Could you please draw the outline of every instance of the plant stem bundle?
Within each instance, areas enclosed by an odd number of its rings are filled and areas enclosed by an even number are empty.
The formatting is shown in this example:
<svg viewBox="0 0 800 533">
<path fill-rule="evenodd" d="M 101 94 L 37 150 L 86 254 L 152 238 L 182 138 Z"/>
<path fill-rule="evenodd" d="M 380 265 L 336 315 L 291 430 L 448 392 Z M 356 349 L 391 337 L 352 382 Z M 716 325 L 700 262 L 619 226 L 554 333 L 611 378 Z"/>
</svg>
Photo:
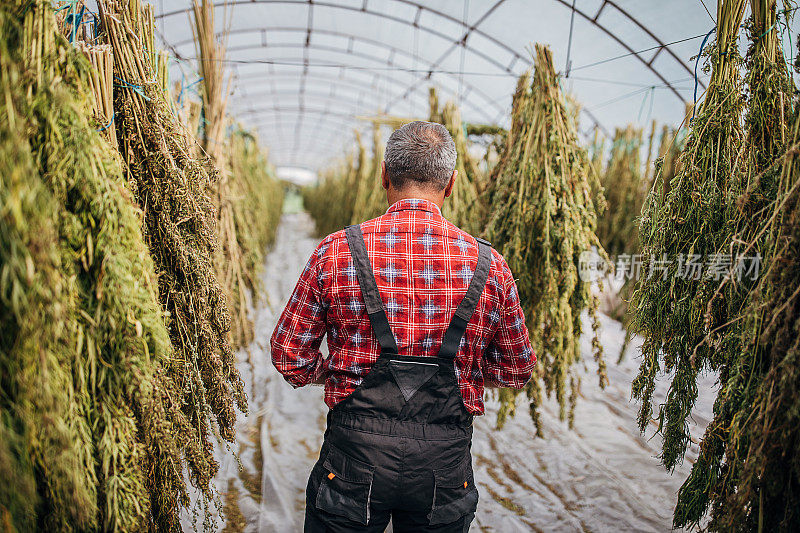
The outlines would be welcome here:
<svg viewBox="0 0 800 533">
<path fill-rule="evenodd" d="M 199 435 L 208 436 L 207 414 L 215 415 L 222 438 L 232 441 L 234 437 L 235 404 L 245 410 L 246 402 L 229 340 L 230 318 L 222 289 L 216 278 L 213 262 L 217 239 L 214 203 L 208 194 L 218 176 L 209 159 L 192 157 L 187 140 L 171 111 L 164 92 L 155 86 L 154 53 L 152 40 L 133 37 L 152 34 L 152 6 L 141 6 L 138 0 L 118 0 L 102 3 L 101 17 L 114 51 L 116 77 L 127 82 L 117 89 L 117 111 L 120 147 L 127 164 L 129 182 L 139 204 L 144 210 L 144 231 L 158 269 L 161 295 L 171 316 L 171 335 L 179 355 L 176 366 L 186 373 L 182 385 L 191 395 L 186 410 Z"/>
<path fill-rule="evenodd" d="M 207 154 L 216 162 L 223 158 L 228 96 L 230 91 L 224 72 L 225 47 L 223 43 L 217 41 L 215 30 L 214 3 L 210 0 L 192 0 L 192 8 L 194 24 L 192 28 L 197 52 L 202 89 L 202 98 L 204 117 L 204 127 L 203 144 Z"/>
<path fill-rule="evenodd" d="M 3 522 L 22 530 L 31 519 L 49 530 L 179 530 L 178 509 L 188 504 L 182 466 L 203 457 L 206 450 L 191 439 L 192 426 L 181 408 L 182 391 L 170 374 L 173 352 L 157 290 L 157 275 L 141 230 L 140 211 L 132 204 L 115 150 L 90 125 L 86 113 L 91 101 L 90 64 L 58 34 L 48 2 L 19 2 L 3 11 L 2 37 L 14 52 L 3 56 L 26 69 L 2 87 L 13 108 L 4 109 L 10 127 L 25 127 L 17 157 L 33 156 L 27 164 L 23 159 L 9 172 L 13 186 L 7 206 L 25 206 L 35 199 L 46 203 L 54 225 L 43 228 L 34 216 L 24 228 L 17 219 L 9 234 L 23 245 L 14 247 L 13 265 L 23 258 L 27 266 L 27 287 L 14 288 L 23 299 L 48 297 L 50 307 L 38 310 L 11 302 L 10 316 L 19 327 L 8 330 L 12 351 L 3 350 L 2 365 L 15 362 L 18 384 L 3 383 L 4 397 L 22 402 L 20 385 L 27 382 L 30 411 L 8 410 L 24 417 L 22 428 L 46 415 L 36 434 L 27 429 L 38 496 L 26 504 L 34 509 L 23 515 L 1 503 L 9 513 Z M 46 334 L 33 360 L 25 355 L 29 342 L 19 338 L 27 327 L 35 327 L 42 311 L 54 313 L 35 335 Z M 34 229 L 44 245 L 37 251 L 28 246 Z M 33 264 L 27 250 L 42 259 Z M 25 472 L 25 462 L 13 471 Z M 40 367 L 44 355 L 48 365 Z"/>
<path fill-rule="evenodd" d="M 596 325 L 597 298 L 590 293 L 590 284 L 579 279 L 579 255 L 594 248 L 603 253 L 594 231 L 596 222 L 588 157 L 585 150 L 578 145 L 575 123 L 568 114 L 564 96 L 560 91 L 550 49 L 536 44 L 535 68 L 532 82 L 529 73 L 520 78 L 513 101 L 512 122 L 500 160 L 493 170 L 489 192 L 491 215 L 485 234 L 506 259 L 511 269 L 519 278 L 518 285 L 534 349 L 539 357 L 538 373 L 526 387 L 531 413 L 537 428 L 541 432 L 538 410 L 541 403 L 540 380 L 548 393 L 555 393 L 561 409 L 560 416 L 571 420 L 580 382 L 573 366 L 580 359 L 579 339 L 581 328 L 581 312 L 588 310 Z M 503 390 L 498 423 L 514 412 L 515 394 Z M 606 381 L 605 368 L 595 330 L 594 347 L 601 387 Z"/>
<path fill-rule="evenodd" d="M 93 442 L 89 425 L 76 398 L 73 372 L 77 357 L 74 340 L 79 318 L 74 264 L 59 244 L 59 206 L 41 173 L 32 142 L 33 130 L 30 112 L 32 104 L 25 89 L 45 80 L 45 75 L 28 69 L 19 56 L 23 40 L 30 42 L 33 33 L 43 30 L 49 22 L 42 11 L 30 12 L 22 23 L 17 4 L 0 6 L 0 175 L 0 335 L 0 480 L 0 517 L 4 528 L 13 531 L 33 531 L 40 527 L 62 530 L 69 526 L 88 529 L 96 526 L 97 494 L 95 474 L 92 463 Z"/>
<path fill-rule="evenodd" d="M 751 0 L 752 20 L 747 24 L 752 42 L 746 62 L 747 75 L 741 80 L 737 41 L 746 1 L 726 0 L 718 4 L 717 39 L 709 54 L 713 70 L 711 82 L 694 120 L 674 177 L 668 182 L 659 174 L 646 204 L 640 229 L 645 257 L 642 268 L 647 270 L 647 258 L 693 254 L 706 264 L 714 257 L 729 257 L 724 276 L 684 276 L 673 267 L 663 276 L 643 277 L 635 290 L 633 327 L 645 337 L 642 366 L 633 384 L 633 396 L 643 401 L 638 423 L 643 431 L 651 419 L 656 377 L 663 373 L 673 374 L 665 403 L 660 407 L 658 431 L 664 436 L 662 461 L 669 470 L 681 460 L 690 440 L 687 421 L 697 396 L 696 378 L 701 371 L 719 371 L 720 388 L 714 407 L 714 417 L 703 435 L 698 458 L 680 490 L 674 516 L 675 527 L 699 524 L 711 508 L 711 530 L 796 530 L 798 498 L 789 487 L 798 480 L 797 471 L 767 443 L 775 438 L 766 426 L 752 426 L 753 417 L 779 425 L 790 438 L 796 429 L 782 424 L 791 418 L 793 395 L 784 396 L 784 404 L 770 399 L 777 385 L 770 376 L 777 366 L 793 361 L 793 350 L 769 335 L 770 309 L 787 325 L 797 317 L 782 312 L 793 305 L 785 284 L 797 274 L 785 263 L 784 253 L 794 244 L 791 237 L 781 241 L 781 233 L 792 234 L 794 228 L 780 225 L 777 216 L 793 218 L 795 167 L 794 148 L 790 147 L 781 175 L 781 162 L 787 152 L 793 86 L 782 56 L 776 31 L 775 0 Z M 739 276 L 747 259 L 768 267 L 768 276 Z M 797 368 L 781 367 L 789 381 L 797 376 Z M 748 85 L 745 97 L 742 81 Z"/>
<path fill-rule="evenodd" d="M 115 116 L 113 102 L 113 54 L 111 46 L 106 44 L 98 45 L 89 45 L 84 41 L 78 41 L 78 47 L 89 60 L 93 68 L 89 70 L 89 88 L 95 102 L 93 106 L 97 121 L 97 127 L 114 147 L 117 147 L 116 130 L 114 122 Z"/>
<path fill-rule="evenodd" d="M 273 242 L 282 211 L 284 189 L 281 183 L 275 178 L 266 157 L 259 147 L 256 137 L 244 130 L 238 128 L 228 137 L 229 169 L 231 178 L 228 196 L 235 228 L 235 234 L 241 254 L 242 268 L 242 277 L 245 287 L 253 294 L 259 293 L 261 289 L 259 275 L 264 264 L 267 249 Z"/>
<path fill-rule="evenodd" d="M 356 131 L 359 149 L 359 163 L 353 154 L 348 154 L 344 160 L 323 171 L 318 183 L 302 188 L 303 205 L 314 221 L 317 236 L 324 236 L 339 230 L 350 224 L 353 214 L 355 199 L 359 189 L 358 185 L 360 162 L 366 158 L 366 152 L 360 140 L 360 134 Z"/>
<path fill-rule="evenodd" d="M 717 44 L 712 53 L 714 71 L 705 99 L 700 105 L 680 161 L 682 169 L 668 184 L 659 174 L 643 210 L 640 233 L 644 257 L 642 268 L 644 273 L 636 287 L 631 304 L 634 330 L 644 336 L 643 359 L 639 374 L 633 384 L 633 396 L 643 402 L 639 417 L 640 429 L 646 428 L 652 413 L 651 401 L 657 373 L 661 371 L 676 371 L 675 376 L 659 416 L 660 426 L 664 434 L 663 463 L 671 469 L 681 457 L 689 441 L 687 418 L 697 396 L 696 378 L 700 370 L 709 367 L 715 350 L 701 343 L 707 333 L 726 321 L 720 313 L 711 323 L 704 322 L 707 306 L 714 292 L 715 281 L 711 278 L 679 275 L 677 262 L 670 263 L 667 272 L 648 275 L 653 258 L 677 258 L 679 254 L 698 255 L 704 259 L 717 252 L 729 234 L 724 217 L 733 173 L 737 171 L 736 158 L 745 138 L 739 122 L 743 107 L 738 69 L 739 59 L 735 44 L 745 5 L 745 0 L 728 0 L 719 4 L 718 15 Z M 662 353 L 664 367 L 659 363 Z"/>
<path fill-rule="evenodd" d="M 696 514 L 677 514 L 678 511 L 695 510 L 684 503 L 696 497 L 697 491 L 710 486 L 712 493 L 711 506 L 710 529 L 725 531 L 735 528 L 752 531 L 797 531 L 800 527 L 800 495 L 796 488 L 800 482 L 800 456 L 797 445 L 800 440 L 800 336 L 800 270 L 796 261 L 800 254 L 800 159 L 797 154 L 800 146 L 800 120 L 795 112 L 794 124 L 787 138 L 790 144 L 778 179 L 776 201 L 770 206 L 765 243 L 769 250 L 769 268 L 749 296 L 740 333 L 741 354 L 730 364 L 720 391 L 712 427 L 721 433 L 724 444 L 719 448 L 703 447 L 704 464 L 713 468 L 694 471 L 682 489 L 676 516 L 692 523 Z M 716 444 L 715 437 L 707 434 L 703 441 Z M 709 474 L 719 477 L 708 479 Z"/>
<path fill-rule="evenodd" d="M 456 168 L 458 172 L 451 196 L 447 199 L 443 208 L 443 215 L 457 226 L 472 234 L 478 234 L 482 230 L 480 223 L 482 216 L 478 200 L 478 183 L 481 179 L 481 174 L 476 163 L 469 153 L 468 145 L 460 113 L 455 103 L 449 100 L 440 111 L 437 91 L 432 87 L 429 94 L 430 110 L 430 121 L 440 123 L 448 129 L 455 143 L 457 156 Z"/>
<path fill-rule="evenodd" d="M 181 531 L 179 512 L 190 505 L 187 481 L 197 488 L 206 506 L 215 498 L 211 480 L 218 468 L 210 439 L 212 431 L 230 441 L 234 438 L 235 405 L 244 411 L 246 403 L 229 340 L 229 315 L 212 265 L 216 243 L 215 209 L 209 195 L 217 174 L 208 157 L 195 157 L 195 140 L 176 120 L 167 93 L 166 56 L 154 47 L 152 8 L 133 0 L 100 2 L 102 34 L 69 31 L 46 0 L 16 0 L 0 6 L 0 227 L 0 314 L 4 323 L 0 344 L 0 475 L 7 483 L 0 491 L 0 522 L 5 530 L 108 531 Z M 248 244 L 247 272 L 251 285 L 279 216 L 282 191 L 252 137 L 235 145 L 243 178 L 224 200 L 234 203 L 236 238 Z M 255 228 L 255 212 L 270 224 Z"/>
<path fill-rule="evenodd" d="M 226 113 L 229 88 L 225 80 L 224 66 L 225 48 L 223 42 L 218 42 L 215 31 L 214 3 L 209 0 L 193 0 L 192 6 L 194 18 L 193 30 L 200 67 L 203 123 L 203 148 L 220 172 L 211 197 L 215 200 L 219 245 L 216 251 L 215 264 L 219 281 L 224 291 L 231 316 L 231 329 L 234 345 L 239 346 L 250 344 L 254 335 L 252 323 L 247 315 L 250 301 L 247 290 L 252 284 L 245 271 L 244 258 L 237 236 L 237 223 L 234 212 L 233 190 L 235 186 L 232 182 L 239 177 L 229 174 L 230 156 L 226 140 L 227 119 Z"/>
<path fill-rule="evenodd" d="M 381 140 L 380 125 L 376 123 L 373 127 L 372 144 L 372 158 L 367 156 L 366 149 L 362 143 L 360 136 L 357 136 L 358 150 L 358 163 L 356 172 L 357 192 L 353 202 L 351 224 L 359 223 L 379 216 L 387 210 L 385 191 L 382 186 L 380 178 L 381 174 L 381 163 L 383 159 L 383 146 Z"/>
<path fill-rule="evenodd" d="M 169 329 L 175 352 L 166 373 L 183 397 L 179 403 L 192 428 L 180 435 L 195 451 L 187 456 L 192 483 L 210 498 L 209 483 L 217 468 L 210 441 L 211 422 L 216 420 L 218 435 L 232 443 L 235 436 L 235 407 L 246 411 L 246 400 L 230 340 L 231 318 L 223 289 L 217 279 L 214 262 L 218 242 L 216 209 L 210 196 L 219 174 L 207 156 L 194 156 L 189 136 L 175 118 L 163 87 L 158 81 L 157 63 L 160 59 L 152 40 L 152 6 L 143 6 L 136 0 L 101 2 L 101 17 L 107 38 L 114 50 L 115 76 L 120 81 L 115 96 L 119 143 L 127 168 L 128 183 L 144 213 L 143 230 L 158 272 L 160 298 L 169 314 Z"/>
<path fill-rule="evenodd" d="M 636 219 L 640 213 L 643 202 L 649 188 L 646 179 L 641 162 L 641 152 L 643 144 L 642 131 L 630 125 L 623 129 L 617 129 L 613 140 L 607 165 L 600 175 L 600 180 L 606 199 L 607 207 L 598 221 L 596 233 L 605 250 L 612 256 L 626 253 L 631 254 L 636 253 L 639 248 Z"/>
</svg>

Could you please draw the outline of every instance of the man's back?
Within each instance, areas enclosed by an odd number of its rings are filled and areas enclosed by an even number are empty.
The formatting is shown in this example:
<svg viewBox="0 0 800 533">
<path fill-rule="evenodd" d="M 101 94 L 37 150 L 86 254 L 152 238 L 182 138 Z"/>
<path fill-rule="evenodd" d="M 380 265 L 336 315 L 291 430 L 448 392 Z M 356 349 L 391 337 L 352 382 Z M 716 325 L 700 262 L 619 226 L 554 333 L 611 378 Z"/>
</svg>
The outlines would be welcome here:
<svg viewBox="0 0 800 533">
<path fill-rule="evenodd" d="M 380 179 L 390 207 L 385 215 L 328 236 L 317 248 L 304 270 L 271 338 L 272 358 L 277 369 L 293 386 L 303 386 L 324 375 L 329 410 L 323 445 L 306 487 L 306 532 L 355 531 L 383 532 L 391 520 L 395 533 L 431 531 L 451 533 L 468 531 L 480 497 L 473 479 L 470 453 L 474 415 L 483 413 L 483 380 L 521 389 L 530 377 L 535 363 L 514 280 L 503 258 L 484 242 L 480 242 L 443 219 L 439 208 L 452 192 L 457 177 L 455 144 L 443 125 L 416 121 L 396 129 L 388 140 Z M 324 362 L 318 347 L 327 332 L 330 355 Z"/>
<path fill-rule="evenodd" d="M 384 308 L 401 355 L 437 356 L 444 333 L 474 274 L 478 257 L 478 241 L 442 217 L 438 207 L 432 201 L 404 199 L 391 206 L 385 215 L 361 224 L 364 240 Z M 324 239 L 310 259 L 272 337 L 272 358 L 278 370 L 295 386 L 305 385 L 324 370 L 326 377 L 326 402 L 331 408 L 355 390 L 380 354 L 380 347 L 368 319 L 351 254 L 344 232 L 340 230 Z M 483 414 L 483 382 L 519 388 L 528 380 L 535 362 L 512 274 L 501 256 L 493 250 L 488 279 L 461 343 L 455 363 L 458 385 L 466 407 L 471 414 Z M 323 364 L 317 348 L 327 331 L 330 356 Z"/>
</svg>

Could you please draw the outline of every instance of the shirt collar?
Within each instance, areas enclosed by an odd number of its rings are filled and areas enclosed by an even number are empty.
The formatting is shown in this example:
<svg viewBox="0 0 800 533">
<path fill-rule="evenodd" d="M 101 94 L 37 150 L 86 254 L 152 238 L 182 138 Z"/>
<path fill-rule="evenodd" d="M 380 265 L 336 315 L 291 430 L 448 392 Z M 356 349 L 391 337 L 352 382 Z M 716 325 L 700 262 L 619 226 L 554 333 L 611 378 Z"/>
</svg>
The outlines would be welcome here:
<svg viewBox="0 0 800 533">
<path fill-rule="evenodd" d="M 408 210 L 418 210 L 430 212 L 441 216 L 441 211 L 438 205 L 430 201 L 422 199 L 412 198 L 406 198 L 398 201 L 388 208 L 387 214 L 399 211 Z"/>
</svg>

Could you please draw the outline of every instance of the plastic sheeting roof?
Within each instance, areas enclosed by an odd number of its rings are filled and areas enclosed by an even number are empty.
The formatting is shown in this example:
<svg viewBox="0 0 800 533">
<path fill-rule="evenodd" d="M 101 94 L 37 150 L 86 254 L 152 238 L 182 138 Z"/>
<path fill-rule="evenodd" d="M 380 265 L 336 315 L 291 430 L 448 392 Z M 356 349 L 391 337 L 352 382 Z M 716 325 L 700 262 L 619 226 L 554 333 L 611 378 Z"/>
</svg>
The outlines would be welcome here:
<svg viewBox="0 0 800 533">
<path fill-rule="evenodd" d="M 683 119 L 686 102 L 692 102 L 695 84 L 693 56 L 697 54 L 704 36 L 713 28 L 716 4 L 708 0 L 349 0 L 217 0 L 216 23 L 220 31 L 229 27 L 227 61 L 232 82 L 230 110 L 241 123 L 257 131 L 275 165 L 317 169 L 343 156 L 352 145 L 354 128 L 366 130 L 370 125 L 357 117 L 381 114 L 427 118 L 429 86 L 438 87 L 441 101 L 458 100 L 464 121 L 507 126 L 516 78 L 531 65 L 531 42 L 550 44 L 557 65 L 565 74 L 563 84 L 583 106 L 581 126 L 586 133 L 596 126 L 607 133 L 628 123 L 649 124 L 650 120 L 676 125 Z M 157 11 L 157 27 L 166 46 L 177 58 L 172 74 L 188 85 L 196 79 L 191 24 L 191 0 L 153 0 Z M 703 90 L 708 77 L 699 71 L 698 94 Z M 571 68 L 566 76 L 568 50 Z"/>
</svg>

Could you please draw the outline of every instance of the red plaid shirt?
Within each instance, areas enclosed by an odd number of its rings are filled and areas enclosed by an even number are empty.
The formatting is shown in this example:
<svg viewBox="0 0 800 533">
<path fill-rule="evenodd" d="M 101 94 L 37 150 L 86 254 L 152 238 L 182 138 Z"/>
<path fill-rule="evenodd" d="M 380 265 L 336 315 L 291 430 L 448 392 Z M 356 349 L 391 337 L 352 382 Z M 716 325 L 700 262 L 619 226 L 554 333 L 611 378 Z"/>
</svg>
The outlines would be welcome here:
<svg viewBox="0 0 800 533">
<path fill-rule="evenodd" d="M 477 264 L 478 249 L 476 240 L 443 218 L 437 205 L 424 200 L 406 199 L 393 204 L 383 216 L 360 224 L 388 319 L 402 355 L 436 356 L 445 330 L 466 291 Z M 272 360 L 279 372 L 295 387 L 306 385 L 325 373 L 325 402 L 331 408 L 355 390 L 380 354 L 380 347 L 371 329 L 344 231 L 338 231 L 325 238 L 316 249 L 305 268 L 271 338 Z M 530 342 L 514 279 L 503 257 L 493 249 L 489 276 L 477 308 L 468 325 L 455 362 L 455 371 L 466 408 L 475 415 L 483 414 L 484 381 L 507 387 L 521 388 L 529 379 L 536 361 Z M 324 360 L 319 348 L 326 332 L 330 356 Z"/>
</svg>

